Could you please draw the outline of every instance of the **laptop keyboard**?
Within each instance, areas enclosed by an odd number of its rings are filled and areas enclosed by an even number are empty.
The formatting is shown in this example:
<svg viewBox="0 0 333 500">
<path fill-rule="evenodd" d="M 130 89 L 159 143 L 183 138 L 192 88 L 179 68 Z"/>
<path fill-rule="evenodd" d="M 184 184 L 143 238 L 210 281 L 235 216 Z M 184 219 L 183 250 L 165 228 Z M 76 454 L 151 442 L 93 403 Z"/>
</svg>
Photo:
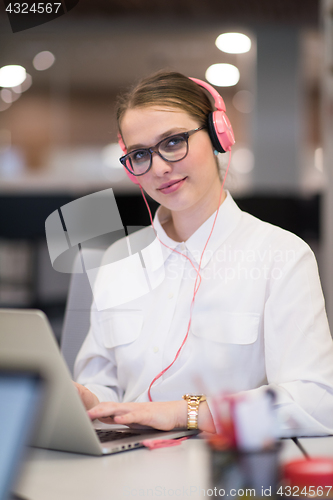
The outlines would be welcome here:
<svg viewBox="0 0 333 500">
<path fill-rule="evenodd" d="M 138 433 L 133 432 L 129 431 L 106 430 L 100 429 L 96 429 L 96 432 L 99 439 L 101 443 L 112 441 L 129 437 L 138 436 Z"/>
</svg>

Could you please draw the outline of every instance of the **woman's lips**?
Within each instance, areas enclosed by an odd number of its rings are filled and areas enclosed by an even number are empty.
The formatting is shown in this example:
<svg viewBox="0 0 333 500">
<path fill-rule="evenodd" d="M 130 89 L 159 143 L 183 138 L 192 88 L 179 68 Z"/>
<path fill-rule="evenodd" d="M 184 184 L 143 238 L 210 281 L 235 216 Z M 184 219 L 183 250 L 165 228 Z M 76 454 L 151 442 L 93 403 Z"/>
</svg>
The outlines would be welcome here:
<svg viewBox="0 0 333 500">
<path fill-rule="evenodd" d="M 174 182 L 170 185 L 170 183 L 165 186 L 164 188 L 159 188 L 158 190 L 164 194 L 168 194 L 173 192 L 179 189 L 183 184 L 186 181 L 187 177 L 184 178 Z"/>
</svg>

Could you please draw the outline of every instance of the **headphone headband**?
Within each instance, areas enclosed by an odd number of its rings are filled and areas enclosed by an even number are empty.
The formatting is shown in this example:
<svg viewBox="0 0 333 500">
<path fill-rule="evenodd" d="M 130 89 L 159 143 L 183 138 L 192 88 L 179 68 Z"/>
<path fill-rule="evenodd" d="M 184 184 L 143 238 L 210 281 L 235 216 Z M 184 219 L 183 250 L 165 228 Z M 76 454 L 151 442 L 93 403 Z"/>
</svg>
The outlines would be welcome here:
<svg viewBox="0 0 333 500">
<path fill-rule="evenodd" d="M 223 99 L 221 95 L 208 83 L 196 78 L 189 77 L 189 78 L 200 86 L 204 88 L 211 94 L 214 99 L 214 103 L 217 110 L 221 111 L 226 112 L 226 107 Z"/>
</svg>

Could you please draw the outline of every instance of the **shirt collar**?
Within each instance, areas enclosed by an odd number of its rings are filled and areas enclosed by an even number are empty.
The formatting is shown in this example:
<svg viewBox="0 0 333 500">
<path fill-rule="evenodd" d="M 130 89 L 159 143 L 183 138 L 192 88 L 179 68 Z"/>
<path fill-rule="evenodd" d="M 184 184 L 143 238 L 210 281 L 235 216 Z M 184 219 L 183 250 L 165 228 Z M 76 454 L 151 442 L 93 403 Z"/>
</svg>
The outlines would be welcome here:
<svg viewBox="0 0 333 500">
<path fill-rule="evenodd" d="M 216 211 L 198 228 L 186 242 L 176 242 L 169 237 L 164 230 L 162 225 L 170 216 L 170 211 L 164 207 L 160 206 L 157 211 L 154 218 L 154 226 L 159 239 L 162 243 L 161 247 L 164 261 L 165 262 L 174 249 L 181 253 L 185 253 L 186 249 L 191 254 L 191 258 L 199 264 L 200 258 L 212 228 L 215 216 L 216 216 Z M 208 243 L 201 263 L 201 268 L 205 267 L 214 253 L 233 231 L 240 220 L 242 212 L 237 205 L 228 191 L 226 191 L 227 195 L 220 207 L 215 226 Z M 164 247 L 165 243 L 169 248 Z"/>
</svg>

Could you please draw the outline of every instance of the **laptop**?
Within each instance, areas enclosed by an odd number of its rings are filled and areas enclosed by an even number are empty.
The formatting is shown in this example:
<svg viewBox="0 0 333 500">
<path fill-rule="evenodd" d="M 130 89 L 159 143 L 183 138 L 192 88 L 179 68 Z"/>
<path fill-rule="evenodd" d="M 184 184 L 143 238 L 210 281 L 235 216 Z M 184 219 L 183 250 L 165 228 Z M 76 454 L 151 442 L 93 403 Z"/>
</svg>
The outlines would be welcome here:
<svg viewBox="0 0 333 500">
<path fill-rule="evenodd" d="M 0 474 L 0 500 L 10 500 L 21 498 L 10 493 L 20 469 L 20 465 L 25 454 L 26 448 L 36 424 L 36 417 L 38 422 L 38 415 L 40 414 L 42 399 L 44 391 L 44 382 L 37 371 L 31 367 L 15 367 L 12 362 L 8 363 L 0 362 Z"/>
<path fill-rule="evenodd" d="M 31 362 L 40 370 L 48 385 L 48 390 L 43 417 L 38 433 L 32 444 L 37 447 L 93 455 L 99 455 L 110 454 L 144 446 L 143 441 L 159 439 L 175 439 L 198 433 L 196 430 L 179 429 L 172 431 L 159 431 L 152 429 L 130 429 L 129 427 L 112 425 L 107 427 L 101 423 L 101 429 L 95 430 L 93 425 L 88 416 L 75 387 L 72 382 L 69 370 L 60 352 L 47 318 L 43 312 L 37 310 L 0 309 L 0 361 L 11 359 L 15 364 Z"/>
</svg>

